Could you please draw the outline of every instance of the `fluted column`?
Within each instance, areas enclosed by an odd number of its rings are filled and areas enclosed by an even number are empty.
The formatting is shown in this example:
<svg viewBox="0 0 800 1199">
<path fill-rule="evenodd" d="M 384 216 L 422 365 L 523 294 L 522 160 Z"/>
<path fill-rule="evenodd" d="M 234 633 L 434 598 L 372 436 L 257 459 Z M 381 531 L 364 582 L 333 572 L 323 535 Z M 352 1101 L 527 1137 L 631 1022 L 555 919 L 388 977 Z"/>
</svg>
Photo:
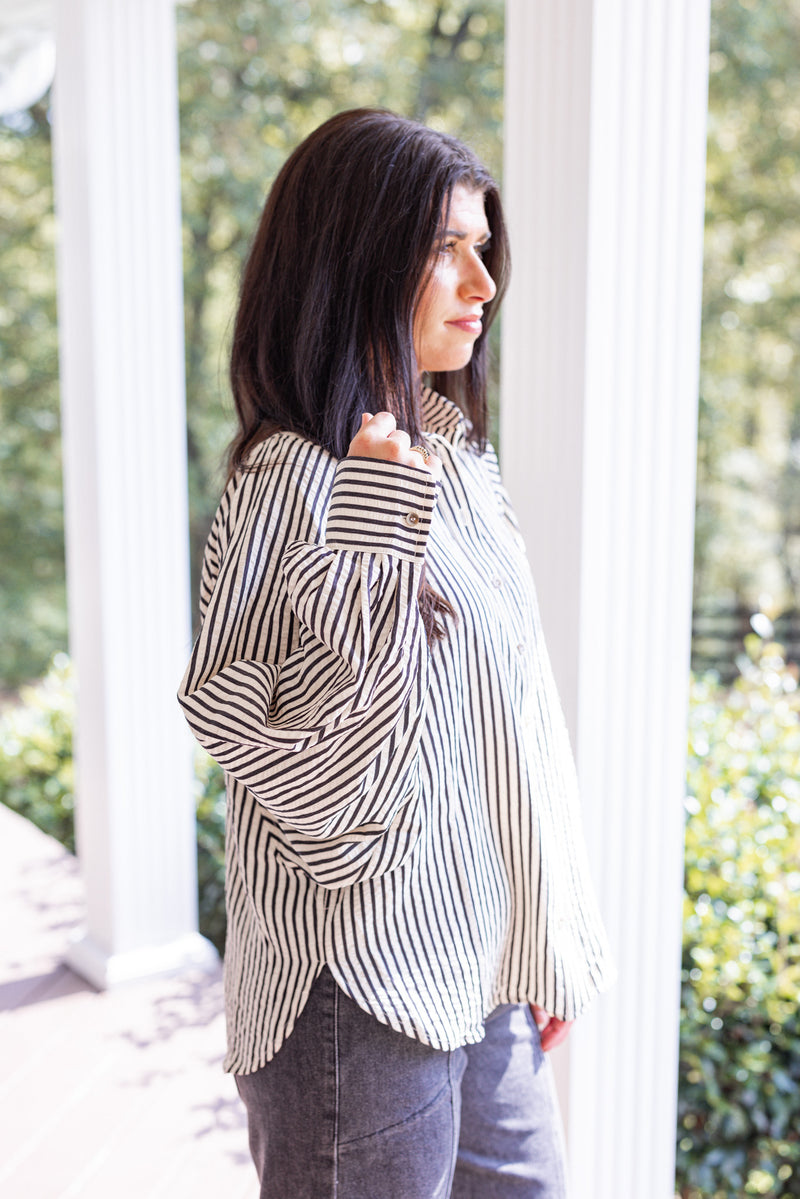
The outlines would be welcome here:
<svg viewBox="0 0 800 1199">
<path fill-rule="evenodd" d="M 689 652 L 703 221 L 709 0 L 507 0 L 506 188 L 514 256 L 514 280 L 504 313 L 502 451 L 504 473 L 522 520 L 536 576 L 545 628 L 576 746 L 593 874 L 620 972 L 620 982 L 575 1028 L 566 1062 L 568 1133 L 574 1193 L 598 1199 L 667 1199 L 674 1191 L 684 785 Z"/>
<path fill-rule="evenodd" d="M 197 933 L 196 858 L 189 742 L 174 696 L 190 646 L 179 173 L 174 15 L 171 0 L 58 0 L 57 65 L 54 102 L 56 195 L 60 233 L 59 300 L 70 642 L 78 673 L 77 782 L 77 841 L 89 899 L 86 935 L 73 949 L 71 963 L 99 986 L 213 959 L 211 948 Z"/>
</svg>

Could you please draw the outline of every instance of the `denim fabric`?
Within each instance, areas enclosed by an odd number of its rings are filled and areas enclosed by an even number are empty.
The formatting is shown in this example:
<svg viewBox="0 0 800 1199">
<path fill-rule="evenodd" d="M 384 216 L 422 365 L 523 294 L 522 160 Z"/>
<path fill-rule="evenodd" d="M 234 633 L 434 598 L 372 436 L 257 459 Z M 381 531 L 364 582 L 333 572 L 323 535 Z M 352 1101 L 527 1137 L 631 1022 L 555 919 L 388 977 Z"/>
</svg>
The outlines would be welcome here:
<svg viewBox="0 0 800 1199">
<path fill-rule="evenodd" d="M 260 1199 L 450 1199 L 565 1199 L 563 1149 L 549 1066 L 541 1050 L 537 1029 L 526 1006 L 503 1005 L 488 1018 L 484 1041 L 451 1051 L 434 1050 L 381 1024 L 344 994 L 324 969 L 293 1032 L 274 1059 L 255 1073 L 235 1077 L 247 1110 L 251 1152 L 261 1181 Z"/>
<path fill-rule="evenodd" d="M 539 1032 L 528 1005 L 502 1005 L 487 1018 L 484 1041 L 465 1047 L 468 1063 L 462 1082 L 462 1113 L 456 1173 L 451 1193 L 454 1199 L 564 1199 L 566 1192 L 564 1140 L 550 1064 L 541 1048 Z"/>
</svg>

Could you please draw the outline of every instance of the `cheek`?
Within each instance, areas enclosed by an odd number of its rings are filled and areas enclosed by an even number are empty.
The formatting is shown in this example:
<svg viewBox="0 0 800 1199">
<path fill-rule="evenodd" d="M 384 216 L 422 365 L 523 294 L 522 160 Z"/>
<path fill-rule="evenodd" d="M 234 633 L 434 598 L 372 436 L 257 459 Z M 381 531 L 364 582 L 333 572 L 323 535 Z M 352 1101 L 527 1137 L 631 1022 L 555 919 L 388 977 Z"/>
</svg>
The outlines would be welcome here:
<svg viewBox="0 0 800 1199">
<path fill-rule="evenodd" d="M 428 336 L 434 323 L 437 301 L 440 290 L 440 283 L 437 272 L 434 272 L 421 293 L 416 306 L 413 325 L 415 348 L 419 346 Z"/>
</svg>

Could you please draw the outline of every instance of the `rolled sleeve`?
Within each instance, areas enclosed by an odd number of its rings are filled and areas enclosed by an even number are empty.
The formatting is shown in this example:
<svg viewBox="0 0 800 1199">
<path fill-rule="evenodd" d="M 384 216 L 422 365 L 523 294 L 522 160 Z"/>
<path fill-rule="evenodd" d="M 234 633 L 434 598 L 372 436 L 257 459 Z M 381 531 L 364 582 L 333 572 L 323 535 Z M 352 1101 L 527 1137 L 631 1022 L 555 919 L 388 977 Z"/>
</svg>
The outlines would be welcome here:
<svg viewBox="0 0 800 1199">
<path fill-rule="evenodd" d="M 425 470 L 376 459 L 348 457 L 338 463 L 332 487 L 326 525 L 325 543 L 327 548 L 388 554 L 413 562 L 424 560 L 426 544 L 438 492 L 437 484 Z"/>
</svg>

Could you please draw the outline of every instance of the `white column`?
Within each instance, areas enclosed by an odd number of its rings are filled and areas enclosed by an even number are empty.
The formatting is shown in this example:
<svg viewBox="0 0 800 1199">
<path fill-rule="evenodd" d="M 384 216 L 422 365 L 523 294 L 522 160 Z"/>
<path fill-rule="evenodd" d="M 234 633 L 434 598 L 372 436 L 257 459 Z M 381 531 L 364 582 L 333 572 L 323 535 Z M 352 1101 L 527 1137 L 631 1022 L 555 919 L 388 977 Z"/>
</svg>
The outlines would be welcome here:
<svg viewBox="0 0 800 1199">
<path fill-rule="evenodd" d="M 58 0 L 55 105 L 56 200 L 59 225 L 59 308 L 70 639 L 78 676 L 77 781 L 77 838 L 88 894 L 87 929 L 70 956 L 73 966 L 99 986 L 213 961 L 213 948 L 197 934 L 196 857 L 189 740 L 174 697 L 190 646 L 179 170 L 174 17 L 171 0 Z"/>
<path fill-rule="evenodd" d="M 709 0 L 507 0 L 505 192 L 514 254 L 514 282 L 503 317 L 502 465 L 528 540 L 546 632 L 576 746 L 593 874 L 620 972 L 620 983 L 577 1023 L 566 1062 L 568 1135 L 574 1193 L 600 1199 L 668 1199 L 674 1192 L 684 792 L 699 351 Z"/>
</svg>

